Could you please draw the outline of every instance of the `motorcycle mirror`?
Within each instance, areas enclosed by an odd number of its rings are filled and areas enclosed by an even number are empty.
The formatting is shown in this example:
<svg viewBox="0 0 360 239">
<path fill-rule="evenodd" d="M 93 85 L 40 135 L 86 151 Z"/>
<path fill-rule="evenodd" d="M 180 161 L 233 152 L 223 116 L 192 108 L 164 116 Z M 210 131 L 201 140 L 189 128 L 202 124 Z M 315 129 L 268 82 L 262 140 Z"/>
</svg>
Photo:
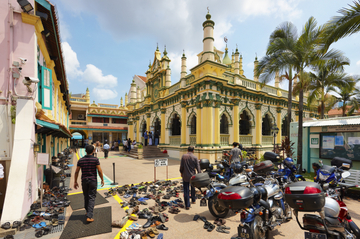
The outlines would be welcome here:
<svg viewBox="0 0 360 239">
<path fill-rule="evenodd" d="M 351 174 L 351 173 L 347 171 L 347 172 L 342 173 L 342 178 L 346 178 L 350 176 Z"/>
<path fill-rule="evenodd" d="M 329 184 L 327 183 L 325 184 L 323 184 L 323 189 L 325 192 L 325 190 L 329 189 Z"/>
<path fill-rule="evenodd" d="M 322 164 L 323 163 L 322 160 L 319 160 L 319 163 Z"/>
<path fill-rule="evenodd" d="M 343 168 L 350 168 L 350 164 L 344 163 L 342 165 Z"/>
<path fill-rule="evenodd" d="M 302 169 L 302 173 L 306 173 L 308 171 L 306 169 Z"/>
</svg>

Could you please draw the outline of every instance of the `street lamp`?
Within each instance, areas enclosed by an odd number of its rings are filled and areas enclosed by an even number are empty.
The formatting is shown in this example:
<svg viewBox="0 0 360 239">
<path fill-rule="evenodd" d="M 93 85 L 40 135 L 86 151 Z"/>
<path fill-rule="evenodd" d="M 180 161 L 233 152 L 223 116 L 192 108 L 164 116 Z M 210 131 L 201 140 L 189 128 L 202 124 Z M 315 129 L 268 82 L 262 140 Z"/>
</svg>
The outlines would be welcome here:
<svg viewBox="0 0 360 239">
<path fill-rule="evenodd" d="M 279 129 L 276 124 L 276 123 L 272 126 L 271 131 L 271 132 L 274 138 L 274 154 L 275 152 L 275 140 L 277 135 L 279 131 Z"/>
</svg>

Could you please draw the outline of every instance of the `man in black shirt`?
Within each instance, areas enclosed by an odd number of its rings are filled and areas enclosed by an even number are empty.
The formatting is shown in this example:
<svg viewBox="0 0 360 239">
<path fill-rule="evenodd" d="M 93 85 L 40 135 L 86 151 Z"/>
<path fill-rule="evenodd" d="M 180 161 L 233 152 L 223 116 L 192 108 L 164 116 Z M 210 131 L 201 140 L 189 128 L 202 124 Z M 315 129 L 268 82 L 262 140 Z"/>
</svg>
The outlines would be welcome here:
<svg viewBox="0 0 360 239">
<path fill-rule="evenodd" d="M 97 171 L 101 179 L 101 187 L 104 187 L 104 182 L 102 170 L 100 164 L 99 159 L 93 156 L 95 149 L 93 145 L 88 145 L 85 149 L 87 154 L 82 158 L 78 161 L 75 176 L 74 188 L 77 189 L 79 186 L 77 180 L 79 174 L 80 168 L 82 172 L 81 180 L 84 198 L 84 205 L 86 212 L 87 222 L 94 222 L 93 215 L 93 211 L 95 204 L 96 195 L 97 189 Z"/>
</svg>

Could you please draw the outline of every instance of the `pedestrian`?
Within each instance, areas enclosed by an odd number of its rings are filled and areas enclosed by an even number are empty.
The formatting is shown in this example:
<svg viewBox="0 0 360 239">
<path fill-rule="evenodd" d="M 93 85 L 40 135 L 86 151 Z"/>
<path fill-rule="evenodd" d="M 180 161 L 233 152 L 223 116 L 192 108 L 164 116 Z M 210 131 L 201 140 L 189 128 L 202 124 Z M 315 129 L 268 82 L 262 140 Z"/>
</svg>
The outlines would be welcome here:
<svg viewBox="0 0 360 239">
<path fill-rule="evenodd" d="M 86 139 L 85 139 L 84 143 L 85 143 L 84 147 L 86 147 L 88 145 L 88 141 L 90 140 Z"/>
<path fill-rule="evenodd" d="M 84 205 L 86 212 L 87 222 L 94 222 L 93 213 L 93 209 L 94 209 L 97 190 L 97 172 L 101 180 L 101 187 L 104 187 L 104 182 L 102 170 L 100 164 L 99 159 L 93 156 L 95 149 L 93 145 L 88 145 L 85 149 L 87 154 L 82 158 L 78 161 L 76 170 L 75 175 L 74 187 L 76 190 L 79 186 L 77 182 L 80 169 L 82 174 L 81 177 L 81 181 L 84 198 Z"/>
<path fill-rule="evenodd" d="M 128 151 L 129 152 L 130 152 L 132 143 L 131 139 L 129 138 L 127 143 Z"/>
<path fill-rule="evenodd" d="M 238 163 L 240 163 L 240 159 L 241 151 L 237 146 L 238 146 L 238 143 L 237 142 L 233 142 L 233 148 L 230 152 L 229 165 L 230 163 L 233 167 L 233 164 Z"/>
<path fill-rule="evenodd" d="M 100 152 L 101 152 L 101 145 L 99 141 L 96 141 L 96 155 L 97 157 L 97 153 Z"/>
<path fill-rule="evenodd" d="M 92 142 L 92 145 L 95 149 L 94 156 L 97 157 L 98 148 L 97 147 L 97 143 L 96 142 Z"/>
<path fill-rule="evenodd" d="M 127 151 L 127 145 L 128 141 L 127 140 L 123 140 L 123 143 L 124 151 Z"/>
<path fill-rule="evenodd" d="M 154 137 L 155 139 L 155 145 L 157 146 L 159 143 L 159 133 L 158 129 L 155 133 Z"/>
<path fill-rule="evenodd" d="M 148 134 L 147 129 L 144 133 L 145 146 L 147 146 Z"/>
<path fill-rule="evenodd" d="M 196 169 L 199 174 L 201 172 L 198 158 L 193 154 L 194 150 L 194 147 L 189 146 L 191 147 L 188 147 L 188 152 L 182 156 L 180 166 L 180 171 L 183 182 L 184 199 L 186 210 L 190 210 L 190 197 L 189 192 L 190 180 L 192 176 L 196 174 Z M 192 204 L 195 204 L 196 200 L 195 193 L 195 188 L 191 186 L 191 194 Z"/>
<path fill-rule="evenodd" d="M 149 145 L 152 145 L 152 133 L 150 130 L 149 135 Z"/>
<path fill-rule="evenodd" d="M 107 144 L 107 140 L 105 140 L 105 143 L 103 147 L 104 153 L 104 158 L 107 159 L 108 157 L 108 155 L 110 147 L 108 143 Z"/>
</svg>

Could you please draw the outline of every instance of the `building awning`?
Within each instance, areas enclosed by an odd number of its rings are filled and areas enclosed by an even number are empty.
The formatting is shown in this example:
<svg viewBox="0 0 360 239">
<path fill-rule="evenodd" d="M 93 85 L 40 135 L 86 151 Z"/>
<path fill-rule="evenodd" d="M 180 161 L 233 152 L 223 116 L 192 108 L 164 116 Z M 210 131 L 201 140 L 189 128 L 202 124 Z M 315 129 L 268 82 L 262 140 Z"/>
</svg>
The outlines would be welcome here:
<svg viewBox="0 0 360 239">
<path fill-rule="evenodd" d="M 72 136 L 71 134 L 58 125 L 56 124 L 41 120 L 37 119 L 36 120 L 36 124 L 38 125 L 36 128 L 36 132 L 34 133 L 41 134 L 51 135 L 55 137 L 66 138 L 71 138 Z"/>
<path fill-rule="evenodd" d="M 89 117 L 98 117 L 111 118 L 126 119 L 129 117 L 124 116 L 108 115 L 103 115 L 91 114 L 86 115 Z"/>
<path fill-rule="evenodd" d="M 343 117 L 327 119 L 321 120 L 307 121 L 303 123 L 303 127 L 313 127 L 332 126 L 353 125 L 360 125 L 360 116 L 355 116 L 351 117 Z"/>
<path fill-rule="evenodd" d="M 70 127 L 70 130 L 84 130 L 99 131 L 103 131 L 108 132 L 106 131 L 113 132 L 128 132 L 127 128 L 123 129 L 112 129 L 108 127 L 101 128 L 85 127 L 84 128 L 80 127 Z"/>
</svg>

